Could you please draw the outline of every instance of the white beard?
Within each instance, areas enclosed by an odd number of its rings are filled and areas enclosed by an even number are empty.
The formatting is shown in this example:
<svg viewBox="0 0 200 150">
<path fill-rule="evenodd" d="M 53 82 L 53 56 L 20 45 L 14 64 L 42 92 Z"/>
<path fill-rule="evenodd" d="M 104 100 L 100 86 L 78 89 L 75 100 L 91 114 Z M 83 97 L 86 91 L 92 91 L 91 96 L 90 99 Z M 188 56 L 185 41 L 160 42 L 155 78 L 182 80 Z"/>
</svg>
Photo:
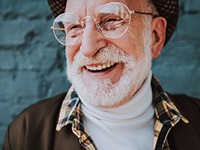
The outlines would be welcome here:
<svg viewBox="0 0 200 150">
<path fill-rule="evenodd" d="M 141 59 L 137 60 L 135 58 L 131 57 L 121 49 L 112 44 L 108 45 L 106 48 L 99 50 L 95 56 L 91 58 L 86 57 L 80 53 L 77 53 L 74 58 L 73 64 L 71 66 L 67 65 L 67 72 L 68 78 L 71 82 L 79 96 L 80 96 L 81 100 L 86 102 L 93 106 L 100 107 L 109 108 L 116 107 L 128 101 L 140 88 L 147 77 L 149 72 L 151 68 L 152 53 L 151 52 L 151 37 L 150 30 L 146 29 L 143 33 L 144 49 L 141 53 L 142 57 Z M 94 80 L 88 79 L 84 79 L 83 75 L 80 68 L 86 65 L 86 64 L 90 64 L 110 62 L 110 61 L 124 63 L 124 69 L 121 77 L 116 83 L 112 83 L 109 79 L 92 79 Z M 90 80 L 89 85 L 84 80 Z"/>
</svg>

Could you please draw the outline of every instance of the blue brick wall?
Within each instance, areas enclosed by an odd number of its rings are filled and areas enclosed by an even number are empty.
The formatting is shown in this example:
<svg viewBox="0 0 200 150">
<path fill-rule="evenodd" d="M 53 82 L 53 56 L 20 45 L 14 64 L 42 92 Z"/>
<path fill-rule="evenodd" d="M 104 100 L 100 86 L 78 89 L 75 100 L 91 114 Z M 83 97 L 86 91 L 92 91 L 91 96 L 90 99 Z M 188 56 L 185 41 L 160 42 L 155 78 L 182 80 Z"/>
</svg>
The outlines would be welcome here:
<svg viewBox="0 0 200 150">
<path fill-rule="evenodd" d="M 173 93 L 183 93 L 200 98 L 200 0 L 194 0 L 190 1 L 188 0 L 179 0 L 180 6 L 180 17 L 177 29 L 173 37 L 165 48 L 162 54 L 158 59 L 154 61 L 154 65 L 153 69 L 155 73 L 161 81 L 165 89 Z"/>
<path fill-rule="evenodd" d="M 24 108 L 39 100 L 56 94 L 65 91 L 70 86 L 65 76 L 65 56 L 64 47 L 60 45 L 56 42 L 50 29 L 53 20 L 46 1 L 36 0 L 33 1 L 29 0 L 0 0 L 0 7 L 0 68 L 0 148 L 3 141 L 4 134 L 7 126 L 12 119 Z M 164 49 L 163 53 L 158 59 L 154 60 L 153 66 L 153 70 L 160 80 L 166 90 L 173 93 L 183 93 L 200 98 L 200 0 L 180 0 L 180 7 L 181 9 L 178 27 L 172 39 Z"/>
</svg>

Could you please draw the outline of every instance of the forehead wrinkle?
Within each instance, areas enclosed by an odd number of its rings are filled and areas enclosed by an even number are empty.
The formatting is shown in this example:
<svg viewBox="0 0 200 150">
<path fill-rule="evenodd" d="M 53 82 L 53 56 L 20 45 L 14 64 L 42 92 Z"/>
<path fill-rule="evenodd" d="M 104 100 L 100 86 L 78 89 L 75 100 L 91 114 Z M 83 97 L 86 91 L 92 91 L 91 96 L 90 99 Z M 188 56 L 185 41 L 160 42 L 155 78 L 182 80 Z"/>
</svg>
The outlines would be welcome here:
<svg viewBox="0 0 200 150">
<path fill-rule="evenodd" d="M 130 10 L 142 11 L 143 7 L 143 4 L 145 0 L 128 0 L 127 5 Z"/>
<path fill-rule="evenodd" d="M 69 12 L 77 15 L 82 14 L 84 14 L 85 10 L 84 7 L 80 7 L 80 6 L 84 6 L 86 0 L 67 0 L 65 11 L 65 12 Z"/>
<path fill-rule="evenodd" d="M 65 12 L 71 12 L 83 17 L 88 15 L 89 16 L 95 16 L 101 6 L 110 2 L 119 2 L 124 4 L 128 6 L 128 7 L 134 2 L 130 2 L 130 1 L 134 1 L 132 0 L 68 0 L 66 6 Z M 139 0 L 133 0 L 136 1 L 135 4 Z"/>
<path fill-rule="evenodd" d="M 69 1 L 71 2 L 69 4 L 67 1 L 65 12 L 71 12 L 75 14 L 76 14 L 81 17 L 88 16 L 93 16 L 97 13 L 99 6 L 98 8 L 99 4 L 98 6 L 98 0 L 97 2 L 92 0 L 93 1 L 89 0 L 79 0 L 75 1 L 71 0 L 72 1 L 68 0 Z"/>
</svg>

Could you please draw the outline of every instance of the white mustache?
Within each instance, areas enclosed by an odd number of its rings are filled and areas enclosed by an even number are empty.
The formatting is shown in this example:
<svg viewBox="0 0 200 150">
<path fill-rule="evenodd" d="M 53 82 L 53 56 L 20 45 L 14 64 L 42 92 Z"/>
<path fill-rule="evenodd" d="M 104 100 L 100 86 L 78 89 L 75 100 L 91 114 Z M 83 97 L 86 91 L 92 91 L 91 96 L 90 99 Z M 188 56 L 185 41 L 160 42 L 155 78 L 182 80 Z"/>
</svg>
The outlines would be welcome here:
<svg viewBox="0 0 200 150">
<path fill-rule="evenodd" d="M 73 65 L 77 66 L 78 68 L 92 64 L 104 64 L 109 62 L 112 63 L 119 63 L 124 62 L 122 63 L 127 63 L 131 60 L 133 60 L 133 58 L 131 57 L 121 49 L 112 44 L 111 44 L 106 47 L 99 50 L 94 56 L 90 57 L 90 58 L 85 56 L 81 53 L 77 53 L 77 55 L 75 55 Z"/>
</svg>

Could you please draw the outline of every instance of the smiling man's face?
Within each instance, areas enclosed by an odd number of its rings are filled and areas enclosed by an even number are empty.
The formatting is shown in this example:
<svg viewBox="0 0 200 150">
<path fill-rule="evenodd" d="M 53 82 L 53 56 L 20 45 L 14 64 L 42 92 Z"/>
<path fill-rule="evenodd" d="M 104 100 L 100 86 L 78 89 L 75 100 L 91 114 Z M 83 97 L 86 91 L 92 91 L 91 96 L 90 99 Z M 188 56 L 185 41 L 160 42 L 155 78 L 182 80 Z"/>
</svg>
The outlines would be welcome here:
<svg viewBox="0 0 200 150">
<path fill-rule="evenodd" d="M 86 26 L 80 39 L 74 46 L 66 46 L 67 68 L 67 74 L 69 79 L 72 83 L 81 99 L 97 107 L 112 108 L 120 106 L 126 102 L 139 90 L 149 73 L 151 68 L 152 53 L 151 49 L 152 45 L 152 30 L 151 26 L 152 20 L 151 16 L 132 14 L 132 20 L 126 33 L 122 37 L 114 39 L 110 39 L 103 36 L 96 28 L 94 21 L 89 19 L 84 22 Z M 113 1 L 109 0 L 100 0 L 96 1 L 92 0 L 68 0 L 66 8 L 66 12 L 74 13 L 75 14 L 82 18 L 86 16 L 95 16 L 99 8 L 103 5 Z M 119 0 L 116 2 L 120 2 L 128 6 L 130 10 L 134 10 L 147 12 L 149 10 L 145 10 L 141 0 L 139 1 Z"/>
</svg>

